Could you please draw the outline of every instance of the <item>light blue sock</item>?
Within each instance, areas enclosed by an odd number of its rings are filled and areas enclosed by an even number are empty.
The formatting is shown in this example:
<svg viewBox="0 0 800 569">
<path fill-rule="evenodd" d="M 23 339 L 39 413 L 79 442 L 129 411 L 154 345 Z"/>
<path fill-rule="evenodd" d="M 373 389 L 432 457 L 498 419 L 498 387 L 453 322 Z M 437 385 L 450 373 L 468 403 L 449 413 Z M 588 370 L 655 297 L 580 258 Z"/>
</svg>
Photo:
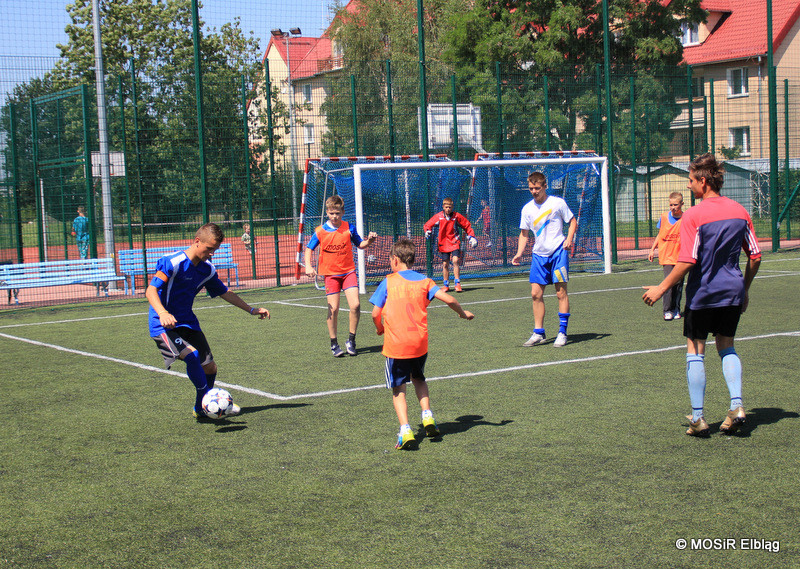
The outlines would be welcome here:
<svg viewBox="0 0 800 569">
<path fill-rule="evenodd" d="M 443 280 L 443 285 L 444 287 L 448 287 L 449 285 L 449 280 Z"/>
<path fill-rule="evenodd" d="M 718 352 L 722 362 L 723 374 L 729 390 L 731 400 L 729 409 L 734 410 L 742 405 L 742 370 L 741 361 L 733 346 Z"/>
<path fill-rule="evenodd" d="M 696 422 L 699 418 L 703 417 L 704 395 L 706 384 L 706 378 L 703 355 L 687 354 L 686 359 L 687 365 L 686 372 L 691 405 L 692 407 L 692 421 Z"/>
<path fill-rule="evenodd" d="M 571 313 L 562 313 L 558 312 L 560 326 L 558 331 L 566 335 L 569 318 Z"/>
</svg>

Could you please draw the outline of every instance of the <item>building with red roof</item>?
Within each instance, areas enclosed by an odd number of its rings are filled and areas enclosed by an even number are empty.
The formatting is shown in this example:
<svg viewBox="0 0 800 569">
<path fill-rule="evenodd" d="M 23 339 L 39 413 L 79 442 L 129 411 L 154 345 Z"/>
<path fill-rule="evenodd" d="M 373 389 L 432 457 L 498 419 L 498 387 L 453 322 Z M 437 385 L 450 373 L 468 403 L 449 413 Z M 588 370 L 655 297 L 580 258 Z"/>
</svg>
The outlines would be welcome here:
<svg viewBox="0 0 800 569">
<path fill-rule="evenodd" d="M 769 157 L 766 0 L 702 0 L 701 5 L 709 14 L 706 22 L 684 27 L 682 42 L 684 46 L 684 61 L 691 67 L 694 80 L 694 94 L 692 120 L 696 142 L 704 139 L 707 121 L 709 144 L 715 153 L 720 153 L 720 148 L 733 154 L 737 148 L 740 157 L 758 159 Z M 779 148 L 784 148 L 784 80 L 788 80 L 790 95 L 799 91 L 800 61 L 800 0 L 772 0 L 773 22 L 773 59 L 778 80 Z M 669 159 L 688 159 L 688 97 L 684 102 L 684 111 L 673 123 L 673 130 L 677 131 Z M 797 105 L 789 105 L 789 124 L 795 124 L 798 118 Z"/>
</svg>

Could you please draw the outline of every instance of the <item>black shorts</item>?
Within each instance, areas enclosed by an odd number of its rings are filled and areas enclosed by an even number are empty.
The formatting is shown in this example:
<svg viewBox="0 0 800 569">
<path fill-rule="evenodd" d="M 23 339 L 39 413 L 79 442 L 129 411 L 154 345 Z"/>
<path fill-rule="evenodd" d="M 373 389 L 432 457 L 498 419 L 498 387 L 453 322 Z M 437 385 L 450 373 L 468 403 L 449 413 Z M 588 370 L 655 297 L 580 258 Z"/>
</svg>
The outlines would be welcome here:
<svg viewBox="0 0 800 569">
<path fill-rule="evenodd" d="M 192 329 L 187 327 L 180 326 L 167 331 L 159 336 L 153 338 L 164 358 L 167 369 L 178 359 L 181 359 L 192 348 L 198 351 L 201 365 L 205 365 L 209 363 L 213 362 L 213 356 L 207 341 L 202 331 Z"/>
<path fill-rule="evenodd" d="M 729 337 L 735 336 L 741 313 L 742 306 L 730 306 L 695 310 L 691 310 L 687 307 L 684 314 L 684 330 L 683 335 L 689 339 L 698 340 L 706 340 L 709 333 Z"/>
<path fill-rule="evenodd" d="M 427 357 L 427 354 L 419 357 L 407 359 L 398 359 L 386 357 L 385 370 L 386 387 L 390 389 L 400 386 L 414 379 L 425 380 L 424 370 Z"/>
<path fill-rule="evenodd" d="M 463 257 L 460 248 L 452 251 L 446 252 L 438 251 L 439 255 L 442 261 L 450 262 L 452 257 L 459 258 Z"/>
</svg>

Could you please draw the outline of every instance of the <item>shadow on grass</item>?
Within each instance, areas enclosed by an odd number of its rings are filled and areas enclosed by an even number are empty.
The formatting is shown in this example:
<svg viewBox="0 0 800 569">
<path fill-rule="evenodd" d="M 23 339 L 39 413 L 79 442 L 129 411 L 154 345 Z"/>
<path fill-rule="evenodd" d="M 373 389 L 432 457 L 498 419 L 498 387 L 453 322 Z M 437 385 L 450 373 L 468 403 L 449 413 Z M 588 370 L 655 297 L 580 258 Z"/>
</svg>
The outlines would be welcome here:
<svg viewBox="0 0 800 569">
<path fill-rule="evenodd" d="M 291 409 L 299 407 L 303 407 L 311 405 L 310 403 L 277 403 L 277 404 L 257 406 L 242 407 L 239 415 L 235 417 L 219 419 L 215 420 L 206 418 L 198 419 L 197 422 L 204 423 L 213 424 L 217 426 L 216 433 L 226 433 L 239 431 L 247 429 L 245 422 L 237 420 L 244 415 L 263 411 L 271 409 Z"/>
<path fill-rule="evenodd" d="M 497 427 L 504 426 L 513 422 L 512 420 L 503 420 L 499 422 L 493 422 L 485 420 L 482 415 L 463 415 L 456 418 L 455 421 L 437 423 L 441 434 L 437 437 L 429 438 L 433 442 L 440 442 L 444 436 L 464 432 L 476 426 L 492 426 Z M 418 435 L 420 439 L 425 437 L 425 433 L 424 428 L 420 428 Z"/>
<path fill-rule="evenodd" d="M 567 345 L 584 342 L 599 340 L 607 338 L 611 334 L 603 333 L 585 333 L 583 334 L 568 334 L 568 340 Z M 553 341 L 556 339 L 553 337 Z"/>
<path fill-rule="evenodd" d="M 747 411 L 746 421 L 739 429 L 736 433 L 729 436 L 740 437 L 749 437 L 751 433 L 761 425 L 773 424 L 783 419 L 800 418 L 800 414 L 793 411 L 789 411 L 779 408 L 757 408 Z M 725 436 L 719 429 L 721 421 L 710 424 L 713 432 L 719 432 Z"/>
</svg>

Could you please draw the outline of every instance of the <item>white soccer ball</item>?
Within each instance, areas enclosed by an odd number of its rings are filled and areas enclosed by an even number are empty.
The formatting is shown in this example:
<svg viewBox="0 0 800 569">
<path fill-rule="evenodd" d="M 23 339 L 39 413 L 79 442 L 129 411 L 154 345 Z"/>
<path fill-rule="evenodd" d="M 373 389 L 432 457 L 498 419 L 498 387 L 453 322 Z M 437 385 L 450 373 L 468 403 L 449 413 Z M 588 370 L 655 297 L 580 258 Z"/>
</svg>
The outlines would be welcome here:
<svg viewBox="0 0 800 569">
<path fill-rule="evenodd" d="M 367 262 L 372 263 L 374 263 L 376 260 L 376 256 L 371 254 L 367 258 Z"/>
<path fill-rule="evenodd" d="M 226 410 L 234 403 L 231 395 L 227 390 L 219 388 L 213 388 L 206 393 L 202 400 L 202 410 L 209 418 L 216 419 L 224 416 Z"/>
</svg>

